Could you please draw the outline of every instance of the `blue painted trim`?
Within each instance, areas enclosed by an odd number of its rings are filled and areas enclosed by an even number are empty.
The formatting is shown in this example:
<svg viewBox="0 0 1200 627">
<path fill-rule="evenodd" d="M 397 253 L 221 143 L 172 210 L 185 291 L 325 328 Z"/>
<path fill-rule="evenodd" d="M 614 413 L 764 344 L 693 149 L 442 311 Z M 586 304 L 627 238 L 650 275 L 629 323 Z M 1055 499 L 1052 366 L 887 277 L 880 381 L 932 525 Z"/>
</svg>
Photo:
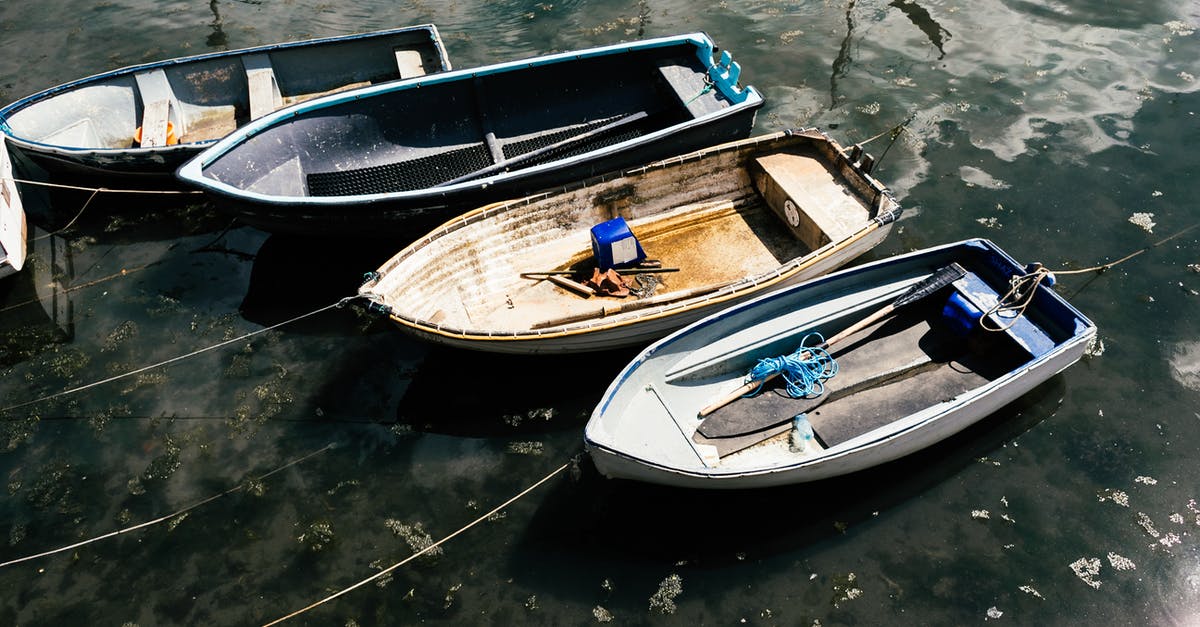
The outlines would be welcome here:
<svg viewBox="0 0 1200 627">
<path fill-rule="evenodd" d="M 674 332 L 652 344 L 639 354 L 622 373 L 618 382 L 623 382 L 630 378 L 634 370 L 657 352 L 668 349 L 673 344 L 708 327 L 721 324 L 727 319 L 754 307 L 767 306 L 780 300 L 794 298 L 794 293 L 834 282 L 845 281 L 850 282 L 853 277 L 863 275 L 889 265 L 895 265 L 924 258 L 947 257 L 954 259 L 976 259 L 976 263 L 994 264 L 994 268 L 1007 268 L 1010 274 L 1022 274 L 1024 266 L 989 240 L 978 238 L 930 248 L 888 258 L 828 274 L 784 289 L 759 296 L 711 315 Z M 1075 333 L 1021 367 L 1030 367 L 1048 358 L 1062 346 L 1094 329 L 1095 324 L 1049 287 L 1039 286 L 1040 312 L 1066 328 L 1073 329 Z M 607 408 L 617 387 L 616 381 L 600 402 L 601 408 Z"/>
<path fill-rule="evenodd" d="M 710 76 L 716 66 L 712 58 L 714 44 L 705 33 L 696 33 L 652 39 L 555 54 L 370 86 L 322 97 L 281 109 L 249 123 L 214 144 L 179 168 L 176 177 L 191 185 L 238 199 L 247 199 L 266 204 L 321 206 L 368 203 L 381 200 L 429 196 L 429 190 L 334 197 L 291 196 L 282 198 L 272 195 L 259 194 L 227 185 L 203 175 L 204 168 L 240 144 L 289 118 L 379 94 L 415 89 L 428 86 L 577 60 L 621 54 L 636 51 L 690 44 L 696 48 L 697 57 L 709 70 Z M 714 83 L 735 105 L 718 113 L 611 146 L 613 150 L 625 145 L 647 144 L 690 127 L 705 124 L 723 117 L 741 114 L 745 107 L 762 101 L 762 95 L 752 87 L 739 88 L 724 79 L 720 84 Z M 438 188 L 439 195 L 451 194 L 459 190 L 488 187 L 496 181 L 510 178 L 512 173 L 498 173 L 492 176 Z M 562 167 L 587 159 L 586 154 L 572 158 L 556 161 L 521 170 L 524 175 Z"/>
</svg>

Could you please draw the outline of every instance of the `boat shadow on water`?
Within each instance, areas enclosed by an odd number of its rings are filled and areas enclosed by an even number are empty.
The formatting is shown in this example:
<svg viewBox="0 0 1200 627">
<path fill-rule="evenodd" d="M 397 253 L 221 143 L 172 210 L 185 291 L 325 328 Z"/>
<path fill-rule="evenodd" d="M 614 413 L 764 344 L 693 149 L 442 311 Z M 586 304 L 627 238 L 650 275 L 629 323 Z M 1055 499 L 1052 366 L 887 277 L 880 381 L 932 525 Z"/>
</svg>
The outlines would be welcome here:
<svg viewBox="0 0 1200 627">
<path fill-rule="evenodd" d="M 1057 375 L 1006 407 L 961 432 L 916 454 L 851 475 L 788 486 L 741 490 L 708 490 L 673 488 L 632 481 L 605 479 L 587 459 L 580 464 L 582 473 L 579 481 L 557 483 L 554 493 L 546 498 L 520 540 L 525 548 L 516 558 L 539 563 L 561 559 L 600 563 L 648 559 L 706 567 L 732 565 L 748 558 L 765 559 L 825 543 L 942 483 L 1054 415 L 1065 388 L 1062 377 Z M 541 572 L 563 572 L 542 567 Z M 546 580 L 542 585 L 559 585 Z"/>
<path fill-rule="evenodd" d="M 579 354 L 543 355 L 512 355 L 478 352 L 432 345 L 397 409 L 396 421 L 418 432 L 464 437 L 508 437 L 568 430 L 581 433 L 591 411 L 609 383 L 608 373 L 618 372 L 637 351 L 632 349 Z"/>
<path fill-rule="evenodd" d="M 376 268 L 408 241 L 387 241 L 321 238 L 274 234 L 267 237 L 255 254 L 245 295 L 239 309 L 246 320 L 267 326 L 281 323 L 337 302 L 343 298 L 354 296 L 366 273 Z M 289 333 L 321 333 L 330 331 L 328 319 L 300 321 L 287 327 Z M 381 316 L 357 317 L 360 329 L 371 332 L 395 331 Z"/>
</svg>

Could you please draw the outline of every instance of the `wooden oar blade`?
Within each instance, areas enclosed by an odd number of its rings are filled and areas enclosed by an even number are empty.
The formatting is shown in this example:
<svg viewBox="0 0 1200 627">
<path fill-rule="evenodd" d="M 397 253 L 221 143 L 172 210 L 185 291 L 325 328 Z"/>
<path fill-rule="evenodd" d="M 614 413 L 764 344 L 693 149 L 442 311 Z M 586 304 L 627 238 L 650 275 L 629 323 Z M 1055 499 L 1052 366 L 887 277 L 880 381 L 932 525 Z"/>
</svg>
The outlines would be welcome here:
<svg viewBox="0 0 1200 627">
<path fill-rule="evenodd" d="M 966 275 L 966 270 L 956 262 L 952 262 L 951 264 L 939 269 L 925 279 L 909 288 L 906 292 L 899 296 L 892 304 L 895 308 L 902 307 L 927 297 Z"/>
</svg>

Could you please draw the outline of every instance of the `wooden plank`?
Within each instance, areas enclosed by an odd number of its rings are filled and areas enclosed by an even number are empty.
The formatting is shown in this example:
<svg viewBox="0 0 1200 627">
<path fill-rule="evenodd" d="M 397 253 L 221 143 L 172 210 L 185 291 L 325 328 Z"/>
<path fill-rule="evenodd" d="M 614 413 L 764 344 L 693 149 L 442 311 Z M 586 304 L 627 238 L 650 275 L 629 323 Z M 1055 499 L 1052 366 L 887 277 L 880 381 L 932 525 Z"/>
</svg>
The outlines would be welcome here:
<svg viewBox="0 0 1200 627">
<path fill-rule="evenodd" d="M 859 199 L 849 193 L 836 174 L 829 169 L 823 161 L 813 156 L 784 153 L 778 153 L 754 159 L 754 183 L 768 203 L 793 231 L 796 236 L 814 249 L 833 241 L 839 241 L 852 234 L 864 225 L 870 218 L 869 210 Z"/>
<path fill-rule="evenodd" d="M 148 144 L 146 140 L 146 122 L 147 114 L 143 112 L 143 146 L 152 145 L 159 146 L 166 145 L 165 121 L 172 121 L 176 137 L 181 137 L 187 132 L 186 121 L 183 117 L 180 102 L 174 93 L 166 74 L 161 68 L 135 74 L 135 79 L 142 104 L 144 109 L 148 109 L 155 103 L 161 101 L 167 103 L 168 109 L 163 118 L 163 124 L 164 130 L 161 136 L 153 135 L 151 141 L 161 139 L 161 143 Z M 157 116 L 152 120 L 157 122 Z"/>
<path fill-rule="evenodd" d="M 282 106 L 283 101 L 269 56 L 265 53 L 244 56 L 242 60 L 246 72 L 247 78 L 251 119 L 257 119 L 274 111 Z"/>
<path fill-rule="evenodd" d="M 168 127 L 168 120 L 170 108 L 169 100 L 156 100 L 144 106 L 140 143 L 141 147 L 159 147 L 167 145 Z"/>
<path fill-rule="evenodd" d="M 403 79 L 425 75 L 426 73 L 423 63 L 420 51 L 415 50 L 396 48 L 394 54 L 396 59 L 400 77 Z"/>
<path fill-rule="evenodd" d="M 719 111 L 727 106 L 720 96 L 720 92 L 707 81 L 707 74 L 698 72 L 685 61 L 669 60 L 660 63 L 658 69 L 663 80 L 675 94 L 679 102 L 693 117 L 698 118 Z"/>
</svg>

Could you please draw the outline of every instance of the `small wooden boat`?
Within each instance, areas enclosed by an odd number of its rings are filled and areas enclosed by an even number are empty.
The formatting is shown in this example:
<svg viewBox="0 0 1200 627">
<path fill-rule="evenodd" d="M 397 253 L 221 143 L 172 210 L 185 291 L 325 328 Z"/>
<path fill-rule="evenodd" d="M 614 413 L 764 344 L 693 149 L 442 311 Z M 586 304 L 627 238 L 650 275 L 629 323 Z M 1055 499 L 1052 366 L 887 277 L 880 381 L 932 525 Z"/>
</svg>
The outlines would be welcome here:
<svg viewBox="0 0 1200 627">
<path fill-rule="evenodd" d="M 857 160 L 833 139 L 817 130 L 777 133 L 719 145 L 674 158 L 572 184 L 561 189 L 477 209 L 448 222 L 395 255 L 359 291 L 406 331 L 429 341 L 477 350 L 518 353 L 595 351 L 644 344 L 728 305 L 828 272 L 871 249 L 886 237 L 901 209 L 889 192 L 868 173 L 870 158 L 857 150 Z M 617 269 L 635 280 L 635 297 L 591 296 L 578 285 L 596 269 L 591 227 L 619 217 L 659 268 Z"/>
<path fill-rule="evenodd" d="M 328 96 L 264 117 L 225 138 L 182 167 L 177 176 L 208 193 L 247 222 L 268 230 L 373 235 L 418 233 L 466 209 L 535 192 L 553 186 L 749 135 L 761 98 L 754 89 L 737 85 L 740 69 L 727 52 L 714 59 L 714 44 L 702 33 L 615 45 L 486 66 Z"/>
<path fill-rule="evenodd" d="M 22 201 L 14 179 L 13 168 L 5 139 L 0 135 L 0 278 L 17 272 L 23 267 L 26 256 L 27 234 L 26 217 Z"/>
<path fill-rule="evenodd" d="M 1078 360 L 1097 331 L 1092 323 L 1043 282 L 1023 280 L 1023 307 L 1005 307 L 1012 277 L 1038 278 L 988 240 L 971 240 L 865 264 L 764 296 L 702 320 L 650 346 L 637 356 L 610 385 L 586 426 L 585 443 L 597 468 L 606 476 L 678 486 L 710 488 L 758 487 L 809 481 L 854 472 L 911 454 L 957 433 L 1025 393 Z M 829 376 L 808 395 L 794 398 L 775 387 L 782 377 L 745 381 L 752 368 L 775 364 L 759 360 L 798 353 L 823 365 L 809 372 Z"/>
<path fill-rule="evenodd" d="M 432 24 L 374 32 L 286 43 L 172 59 L 118 69 L 50 88 L 0 108 L 0 128 L 13 144 L 53 176 L 76 179 L 97 178 L 103 186 L 177 184 L 173 172 L 203 148 L 241 126 L 276 109 L 335 91 L 407 78 L 451 69 L 439 33 Z"/>
</svg>

